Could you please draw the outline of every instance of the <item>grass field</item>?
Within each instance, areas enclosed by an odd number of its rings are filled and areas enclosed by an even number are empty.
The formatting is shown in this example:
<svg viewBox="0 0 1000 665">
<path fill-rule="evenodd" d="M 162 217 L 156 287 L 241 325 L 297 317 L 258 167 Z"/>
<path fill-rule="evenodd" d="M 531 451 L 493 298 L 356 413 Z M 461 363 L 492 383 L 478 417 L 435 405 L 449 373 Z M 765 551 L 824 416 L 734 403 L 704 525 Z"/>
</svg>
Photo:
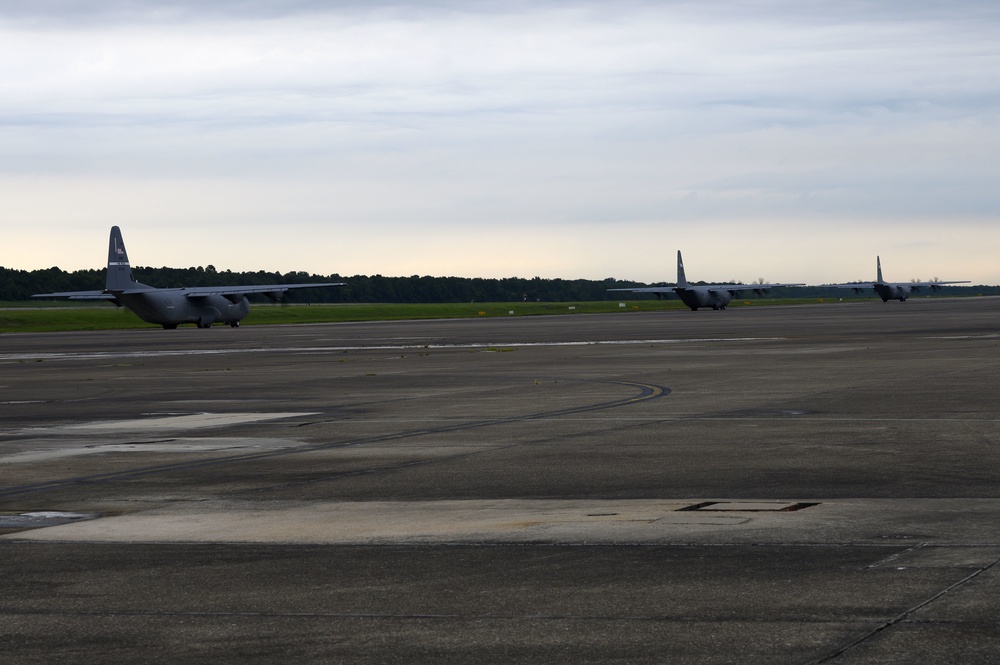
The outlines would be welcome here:
<svg viewBox="0 0 1000 665">
<path fill-rule="evenodd" d="M 686 308 L 678 299 L 618 301 L 602 301 L 571 303 L 531 302 L 497 303 L 407 304 L 340 304 L 290 305 L 254 304 L 243 325 L 283 324 L 412 319 L 496 317 L 543 315 L 569 315 L 591 313 L 624 313 L 636 311 L 679 310 Z M 0 302 L 0 333 L 143 328 L 156 327 L 141 320 L 127 309 L 115 307 L 106 303 L 76 304 L 69 305 L 64 302 Z M 734 300 L 729 307 L 799 304 L 823 302 L 817 298 L 789 299 L 752 298 Z"/>
</svg>

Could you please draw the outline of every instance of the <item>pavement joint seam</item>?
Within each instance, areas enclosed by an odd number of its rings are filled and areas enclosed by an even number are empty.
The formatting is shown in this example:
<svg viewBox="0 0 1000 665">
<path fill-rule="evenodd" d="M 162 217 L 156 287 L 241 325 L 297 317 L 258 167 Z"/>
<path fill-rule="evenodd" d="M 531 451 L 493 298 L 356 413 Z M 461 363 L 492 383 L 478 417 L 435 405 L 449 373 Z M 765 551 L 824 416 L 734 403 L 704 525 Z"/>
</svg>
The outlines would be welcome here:
<svg viewBox="0 0 1000 665">
<path fill-rule="evenodd" d="M 968 575 L 900 614 L 885 622 L 849 644 L 836 650 L 819 660 L 813 662 L 817 664 L 827 663 L 860 645 L 879 634 L 900 623 L 908 622 L 911 615 L 950 593 L 960 588 L 1000 563 L 1000 559 L 996 559 L 990 563 L 975 570 Z M 929 543 L 923 543 L 909 551 L 923 548 Z"/>
</svg>

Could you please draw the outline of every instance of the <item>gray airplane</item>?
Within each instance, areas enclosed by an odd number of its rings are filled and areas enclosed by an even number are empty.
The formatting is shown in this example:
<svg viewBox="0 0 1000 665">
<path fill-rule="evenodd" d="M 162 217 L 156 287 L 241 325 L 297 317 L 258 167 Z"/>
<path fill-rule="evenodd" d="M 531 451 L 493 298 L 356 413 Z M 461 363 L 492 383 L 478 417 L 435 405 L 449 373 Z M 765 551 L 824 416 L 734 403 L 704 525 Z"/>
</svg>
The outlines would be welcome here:
<svg viewBox="0 0 1000 665">
<path fill-rule="evenodd" d="M 623 291 L 639 293 L 654 293 L 658 299 L 672 292 L 677 294 L 681 301 L 693 311 L 697 311 L 701 307 L 710 307 L 714 310 L 724 310 L 737 293 L 752 290 L 759 295 L 768 288 L 781 287 L 801 286 L 804 284 L 777 283 L 769 284 L 728 284 L 690 285 L 686 280 L 681 251 L 677 251 L 677 284 L 673 286 L 609 289 L 609 291 Z"/>
<path fill-rule="evenodd" d="M 237 328 L 250 309 L 247 294 L 262 294 L 275 301 L 279 300 L 288 289 L 314 288 L 344 286 L 344 283 L 311 283 L 241 286 L 157 288 L 139 283 L 134 279 L 119 226 L 113 226 L 110 235 L 106 287 L 103 291 L 84 291 L 35 294 L 32 298 L 67 298 L 73 300 L 104 300 L 126 307 L 146 322 L 162 325 L 166 329 L 175 329 L 179 324 L 192 323 L 201 328 L 211 327 L 215 323 L 225 323 Z"/>
<path fill-rule="evenodd" d="M 858 293 L 873 288 L 885 303 L 892 298 L 904 302 L 910 294 L 924 288 L 934 291 L 944 285 L 969 283 L 969 280 L 959 281 L 936 281 L 923 282 L 917 281 L 898 283 L 884 282 L 879 256 L 877 256 L 877 280 L 873 282 L 864 282 L 828 285 L 837 288 L 849 288 Z"/>
</svg>

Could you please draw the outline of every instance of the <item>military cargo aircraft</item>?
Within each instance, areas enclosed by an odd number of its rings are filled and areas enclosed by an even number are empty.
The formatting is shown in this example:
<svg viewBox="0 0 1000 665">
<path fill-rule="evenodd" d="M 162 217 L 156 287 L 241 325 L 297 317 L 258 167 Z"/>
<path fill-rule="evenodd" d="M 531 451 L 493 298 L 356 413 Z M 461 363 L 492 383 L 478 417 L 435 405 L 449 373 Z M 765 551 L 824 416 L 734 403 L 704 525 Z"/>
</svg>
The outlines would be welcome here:
<svg viewBox="0 0 1000 665">
<path fill-rule="evenodd" d="M 877 280 L 873 282 L 864 282 L 828 285 L 837 288 L 849 288 L 858 293 L 867 290 L 872 289 L 886 302 L 891 299 L 895 299 L 904 302 L 912 292 L 916 292 L 924 288 L 934 291 L 945 285 L 970 283 L 968 280 L 960 281 L 943 281 L 937 280 L 926 282 L 916 281 L 896 283 L 885 282 L 882 275 L 880 257 L 877 255 Z"/>
<path fill-rule="evenodd" d="M 724 310 L 736 294 L 742 291 L 753 291 L 759 295 L 764 291 L 771 288 L 781 287 L 804 286 L 800 283 L 744 284 L 724 284 L 692 285 L 686 280 L 681 251 L 677 251 L 677 282 L 675 286 L 646 287 L 610 289 L 608 291 L 624 291 L 638 293 L 654 293 L 658 299 L 671 292 L 677 294 L 681 301 L 693 311 L 697 311 L 701 307 L 710 307 L 714 310 Z"/>
<path fill-rule="evenodd" d="M 179 324 L 192 323 L 201 328 L 209 328 L 215 323 L 224 323 L 237 328 L 250 309 L 246 294 L 262 294 L 277 302 L 288 289 L 319 288 L 345 286 L 345 283 L 310 283 L 238 286 L 158 288 L 139 283 L 134 279 L 119 226 L 112 226 L 110 236 L 105 290 L 59 292 L 55 293 L 35 294 L 32 298 L 67 298 L 73 300 L 104 300 L 129 309 L 146 322 L 161 325 L 165 329 L 175 329 Z"/>
</svg>

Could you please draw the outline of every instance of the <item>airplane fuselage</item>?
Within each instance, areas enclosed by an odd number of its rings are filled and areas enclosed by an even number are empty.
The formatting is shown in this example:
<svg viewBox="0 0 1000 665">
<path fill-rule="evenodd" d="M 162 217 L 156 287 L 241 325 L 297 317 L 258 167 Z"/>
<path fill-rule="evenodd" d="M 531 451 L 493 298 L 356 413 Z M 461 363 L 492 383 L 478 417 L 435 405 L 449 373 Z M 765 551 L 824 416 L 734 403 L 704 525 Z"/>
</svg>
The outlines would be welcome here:
<svg viewBox="0 0 1000 665">
<path fill-rule="evenodd" d="M 209 327 L 214 323 L 225 323 L 235 327 L 249 312 L 250 306 L 246 296 L 234 302 L 223 296 L 211 295 L 188 297 L 183 289 L 150 289 L 144 291 L 115 294 L 117 301 L 146 322 L 161 325 L 165 328 L 174 328 L 181 324 L 193 323 L 201 327 Z"/>
<path fill-rule="evenodd" d="M 682 302 L 692 310 L 696 310 L 701 307 L 710 307 L 715 310 L 724 309 L 731 301 L 733 297 L 731 293 L 727 290 L 714 290 L 707 288 L 676 287 L 674 290 Z"/>
<path fill-rule="evenodd" d="M 905 301 L 911 293 L 911 288 L 905 285 L 895 284 L 877 283 L 873 285 L 874 289 L 884 302 L 886 302 L 891 299 L 899 300 L 901 302 Z"/>
</svg>

